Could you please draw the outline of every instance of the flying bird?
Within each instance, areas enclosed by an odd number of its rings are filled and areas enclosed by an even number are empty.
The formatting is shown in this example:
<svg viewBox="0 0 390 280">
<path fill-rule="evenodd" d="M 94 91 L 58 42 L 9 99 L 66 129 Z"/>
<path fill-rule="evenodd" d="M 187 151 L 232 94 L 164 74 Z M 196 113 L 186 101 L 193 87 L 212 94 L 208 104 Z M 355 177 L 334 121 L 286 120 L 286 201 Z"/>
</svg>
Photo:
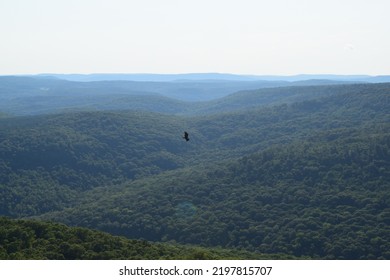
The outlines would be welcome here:
<svg viewBox="0 0 390 280">
<path fill-rule="evenodd" d="M 184 139 L 187 141 L 191 140 L 189 139 L 189 135 L 185 130 L 183 138 Z"/>
</svg>

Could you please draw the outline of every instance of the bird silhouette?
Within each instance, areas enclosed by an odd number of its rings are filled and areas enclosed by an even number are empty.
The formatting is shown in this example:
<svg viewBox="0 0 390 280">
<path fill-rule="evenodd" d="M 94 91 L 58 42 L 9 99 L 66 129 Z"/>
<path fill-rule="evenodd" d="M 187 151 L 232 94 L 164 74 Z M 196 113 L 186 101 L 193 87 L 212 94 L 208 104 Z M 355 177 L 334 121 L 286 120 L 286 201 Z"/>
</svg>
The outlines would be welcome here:
<svg viewBox="0 0 390 280">
<path fill-rule="evenodd" d="M 191 140 L 189 139 L 189 135 L 185 130 L 183 138 L 184 139 L 187 141 Z"/>
</svg>

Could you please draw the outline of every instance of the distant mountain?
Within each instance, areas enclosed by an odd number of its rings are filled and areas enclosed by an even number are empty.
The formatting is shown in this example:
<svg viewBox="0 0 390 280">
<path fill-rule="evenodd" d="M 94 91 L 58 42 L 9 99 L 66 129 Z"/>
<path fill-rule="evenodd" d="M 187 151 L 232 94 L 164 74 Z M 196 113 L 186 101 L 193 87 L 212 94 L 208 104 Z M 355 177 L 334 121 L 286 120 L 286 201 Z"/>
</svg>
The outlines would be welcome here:
<svg viewBox="0 0 390 280">
<path fill-rule="evenodd" d="M 264 77 L 268 77 L 268 81 L 269 80 L 279 79 L 292 82 L 298 81 L 313 80 L 324 80 L 343 81 L 355 81 L 364 82 L 368 79 L 372 77 L 373 76 L 365 75 L 345 75 L 323 74 L 298 74 L 300 75 L 284 76 L 266 76 Z"/>
<path fill-rule="evenodd" d="M 167 98 L 157 92 L 149 91 L 149 89 L 157 88 L 157 85 L 151 85 L 147 88 L 131 82 L 124 81 L 110 82 L 93 82 L 87 83 L 66 81 L 66 80 L 26 77 L 4 76 L 0 78 L 0 111 L 9 115 L 33 115 L 66 112 L 82 111 L 111 110 L 137 110 L 172 113 L 182 110 L 183 105 L 180 101 Z"/>
<path fill-rule="evenodd" d="M 165 82 L 200 81 L 204 81 L 202 82 L 221 80 L 230 81 L 285 81 L 292 82 L 308 80 L 324 80 L 343 81 L 376 82 L 390 82 L 390 76 L 349 75 L 314 74 L 304 74 L 287 76 L 277 75 L 245 75 L 221 73 L 198 73 L 176 74 L 131 74 L 119 73 L 117 74 L 42 74 L 39 76 L 48 77 L 53 77 L 73 81 L 83 81 L 83 82 L 108 80 L 109 81 L 120 80 Z"/>
<path fill-rule="evenodd" d="M 35 114 L 35 112 L 28 113 L 29 107 L 24 112 L 22 108 L 18 109 L 18 105 L 26 101 L 25 98 L 30 98 L 29 102 L 34 102 L 33 98 L 38 97 L 37 111 L 51 112 L 62 108 L 54 103 L 51 109 L 51 98 L 62 99 L 61 103 L 63 108 L 77 108 L 88 107 L 91 101 L 83 99 L 104 99 L 104 101 L 96 104 L 99 110 L 99 103 L 103 107 L 110 103 L 109 99 L 126 96 L 131 98 L 142 96 L 147 97 L 153 95 L 158 95 L 182 101 L 202 101 L 216 99 L 231 94 L 240 90 L 244 90 L 287 85 L 289 83 L 283 82 L 253 81 L 230 81 L 214 80 L 206 81 L 156 82 L 122 81 L 111 81 L 79 82 L 43 77 L 0 76 L 0 111 L 17 114 Z M 39 109 L 40 102 L 44 102 Z"/>
<path fill-rule="evenodd" d="M 368 84 L 339 84 L 311 85 L 308 80 L 304 82 L 297 82 L 296 86 L 290 86 L 271 88 L 265 88 L 253 90 L 244 90 L 219 99 L 197 104 L 193 106 L 193 109 L 188 113 L 195 115 L 210 114 L 246 110 L 253 108 L 264 107 L 273 105 L 290 104 L 296 102 L 314 100 L 323 97 L 342 95 L 351 93 L 372 92 L 390 92 L 390 83 Z M 301 84 L 308 84 L 305 86 L 298 86 Z"/>
<path fill-rule="evenodd" d="M 365 81 L 373 83 L 389 83 L 390 81 L 390 75 L 386 75 L 388 76 L 378 76 L 372 77 L 365 79 Z"/>
<path fill-rule="evenodd" d="M 38 76 L 47 77 L 54 77 L 66 80 L 87 82 L 94 81 L 100 81 L 104 80 L 108 81 L 125 80 L 133 81 L 152 82 L 150 81 L 159 82 L 173 82 L 194 81 L 192 80 L 201 81 L 225 80 L 234 81 L 253 81 L 258 80 L 258 76 L 248 75 L 237 75 L 233 74 L 213 73 L 199 73 L 177 74 L 141 74 L 143 73 L 131 74 L 120 73 L 114 74 L 105 74 L 101 73 L 99 74 L 41 74 Z"/>
<path fill-rule="evenodd" d="M 322 80 L 309 80 L 296 82 L 276 81 L 200 80 L 191 80 L 176 82 L 153 82 L 121 81 L 110 81 L 78 82 L 42 76 L 25 77 L 19 76 L 0 76 L 0 112 L 9 115 L 31 115 L 90 110 L 133 110 L 150 111 L 160 113 L 178 114 L 195 113 L 199 107 L 210 106 L 206 104 L 194 103 L 215 100 L 240 91 L 268 88 L 277 88 L 290 86 L 315 85 L 349 84 L 354 82 Z"/>
</svg>

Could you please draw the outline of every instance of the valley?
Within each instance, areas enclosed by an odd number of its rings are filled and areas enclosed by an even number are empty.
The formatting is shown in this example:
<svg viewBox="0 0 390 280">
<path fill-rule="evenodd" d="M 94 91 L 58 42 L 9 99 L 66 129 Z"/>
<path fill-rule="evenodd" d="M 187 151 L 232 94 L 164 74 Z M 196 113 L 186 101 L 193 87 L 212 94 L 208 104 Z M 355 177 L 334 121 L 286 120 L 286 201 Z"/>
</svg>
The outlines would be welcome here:
<svg viewBox="0 0 390 280">
<path fill-rule="evenodd" d="M 151 246 L 167 246 L 158 258 L 283 258 L 342 259 L 390 259 L 390 83 L 320 82 L 257 81 L 206 81 L 202 80 L 145 82 L 123 81 L 75 82 L 56 78 L 0 77 L 0 99 L 2 103 L 0 122 L 0 213 L 4 223 L 28 223 L 35 228 L 42 223 L 49 228 L 63 227 L 81 227 L 100 231 L 120 237 L 121 242 L 134 242 L 135 246 L 143 246 L 142 239 Z M 17 247 L 1 247 L 10 233 L 0 229 L 0 257 L 17 259 Z M 76 258 L 110 258 L 110 255 L 86 253 L 89 247 Z M 185 251 L 182 255 L 170 255 L 171 243 Z M 149 251 L 143 256 L 137 253 L 135 258 L 157 258 L 156 252 Z M 191 141 L 182 140 L 183 131 L 189 131 Z M 51 258 L 68 258 L 57 250 Z M 125 253 L 111 258 L 129 258 Z M 38 259 L 51 257 L 37 254 Z M 35 240 L 38 235 L 29 230 Z"/>
</svg>

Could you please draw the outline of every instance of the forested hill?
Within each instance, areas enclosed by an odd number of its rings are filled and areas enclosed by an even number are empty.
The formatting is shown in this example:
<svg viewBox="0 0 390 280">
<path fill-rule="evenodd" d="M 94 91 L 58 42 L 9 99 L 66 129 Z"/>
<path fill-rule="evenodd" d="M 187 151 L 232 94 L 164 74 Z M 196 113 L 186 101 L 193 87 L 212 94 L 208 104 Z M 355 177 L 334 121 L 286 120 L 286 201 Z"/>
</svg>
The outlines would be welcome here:
<svg viewBox="0 0 390 280">
<path fill-rule="evenodd" d="M 128 180 L 152 175 L 186 166 L 200 165 L 251 154 L 273 145 L 281 145 L 304 140 L 319 133 L 333 133 L 329 130 L 342 129 L 355 129 L 364 133 L 382 131 L 388 123 L 389 96 L 386 90 L 380 91 L 365 91 L 326 96 L 314 100 L 257 109 L 245 112 L 189 118 L 148 113 L 132 112 L 125 113 L 105 112 L 74 113 L 26 118 L 0 119 L 0 182 L 2 190 L 0 213 L 8 215 L 33 215 L 64 207 L 73 201 L 79 192 L 98 186 L 116 184 Z M 190 131 L 191 140 L 187 143 L 181 138 L 184 130 Z"/>
<path fill-rule="evenodd" d="M 376 98 L 376 94 L 382 94 L 390 92 L 390 83 L 368 84 L 361 84 L 325 85 L 316 85 L 316 81 L 306 81 L 307 85 L 305 86 L 294 86 L 270 88 L 265 88 L 253 90 L 245 90 L 232 94 L 220 99 L 207 102 L 197 106 L 189 113 L 194 114 L 211 114 L 252 109 L 260 106 L 264 107 L 285 104 L 290 104 L 305 101 L 317 100 L 322 97 L 327 97 L 333 95 L 341 96 L 339 95 L 349 96 L 354 94 L 361 95 L 372 94 L 374 99 Z M 363 99 L 362 101 L 364 102 L 369 100 Z M 333 101 L 337 102 L 337 98 Z M 352 101 L 352 97 L 348 99 Z"/>
<path fill-rule="evenodd" d="M 126 113 L 80 113 L 45 116 L 39 116 L 31 118 L 0 119 L 0 214 L 15 216 L 26 216 L 59 209 L 73 203 L 81 192 L 98 186 L 116 184 L 125 180 L 156 174 L 165 170 L 175 169 L 183 165 L 183 156 L 189 148 L 182 141 L 181 137 L 185 123 L 180 119 L 168 116 L 145 113 L 130 112 Z"/>
<path fill-rule="evenodd" d="M 35 259 L 64 260 L 104 260 L 121 259 L 132 260 L 183 259 L 268 259 L 291 258 L 291 256 L 283 255 L 264 255 L 238 250 L 221 249 L 158 243 L 151 243 L 145 240 L 131 240 L 121 237 L 117 237 L 104 233 L 83 228 L 72 227 L 68 227 L 64 225 L 47 222 L 12 220 L 0 216 L 0 259 L 30 260 Z"/>
<path fill-rule="evenodd" d="M 142 237 L 157 241 L 175 241 L 186 243 L 247 249 L 264 253 L 280 253 L 324 259 L 365 259 L 390 258 L 389 195 L 390 161 L 390 134 L 383 135 L 379 132 L 367 136 L 345 137 L 355 134 L 347 130 L 322 136 L 334 139 L 329 143 L 310 141 L 272 148 L 239 160 L 202 168 L 189 168 L 127 183 L 115 188 L 102 188 L 89 192 L 80 206 L 57 213 L 46 215 L 44 219 L 52 219 L 70 224 L 90 227 L 134 238 Z"/>
<path fill-rule="evenodd" d="M 15 217 L 34 217 L 98 229 L 133 238 L 142 238 L 153 241 L 173 241 L 208 246 L 221 246 L 231 248 L 243 248 L 260 253 L 285 254 L 303 257 L 337 259 L 360 259 L 390 258 L 389 199 L 389 167 L 390 95 L 389 84 L 370 85 L 282 88 L 278 94 L 261 90 L 237 94 L 245 105 L 237 110 L 227 106 L 202 116 L 183 116 L 134 111 L 96 111 L 0 119 L 0 215 Z M 181 136 L 186 129 L 190 134 L 190 142 L 184 141 Z M 249 104 L 259 104 L 248 110 Z"/>
</svg>

